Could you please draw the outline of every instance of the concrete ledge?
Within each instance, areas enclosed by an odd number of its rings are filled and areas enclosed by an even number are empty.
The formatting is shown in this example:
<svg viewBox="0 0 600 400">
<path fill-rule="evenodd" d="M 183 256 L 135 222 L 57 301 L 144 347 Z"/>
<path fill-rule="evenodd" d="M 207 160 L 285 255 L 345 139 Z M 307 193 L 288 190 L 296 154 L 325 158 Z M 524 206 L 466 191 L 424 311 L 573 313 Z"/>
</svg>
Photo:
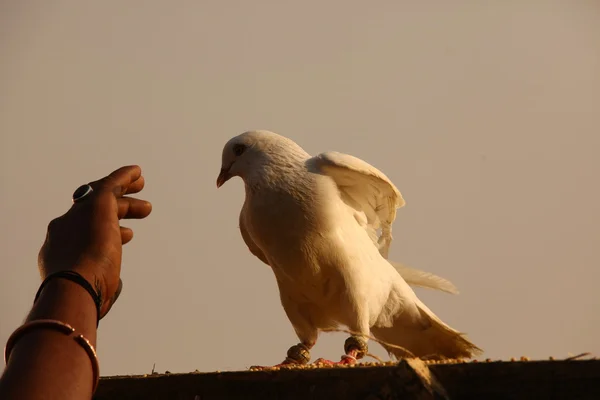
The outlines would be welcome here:
<svg viewBox="0 0 600 400">
<path fill-rule="evenodd" d="M 106 377 L 102 378 L 94 400 L 140 399 L 201 400 L 227 399 L 438 399 L 600 399 L 600 360 L 522 361 L 506 361 L 436 364 L 426 363 L 418 359 L 405 359 L 393 365 L 365 366 L 346 368 L 283 369 L 275 371 L 250 371 L 226 372 Z"/>
</svg>

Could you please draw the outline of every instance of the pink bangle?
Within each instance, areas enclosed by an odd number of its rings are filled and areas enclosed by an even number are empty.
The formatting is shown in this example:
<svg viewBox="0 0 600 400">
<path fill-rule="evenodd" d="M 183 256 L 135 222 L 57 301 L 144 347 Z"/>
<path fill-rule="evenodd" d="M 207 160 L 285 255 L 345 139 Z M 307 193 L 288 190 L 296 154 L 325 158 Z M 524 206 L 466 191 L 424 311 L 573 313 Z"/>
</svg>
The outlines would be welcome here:
<svg viewBox="0 0 600 400">
<path fill-rule="evenodd" d="M 70 325 L 57 320 L 47 319 L 41 319 L 28 322 L 16 329 L 11 335 L 7 341 L 5 348 L 4 355 L 5 363 L 7 364 L 11 353 L 16 342 L 25 334 L 37 328 L 45 328 L 54 330 L 70 336 L 75 332 L 75 329 Z M 99 382 L 99 364 L 96 352 L 89 340 L 82 335 L 77 335 L 72 338 L 85 350 L 89 357 L 92 364 L 93 376 L 93 383 L 92 394 L 95 392 Z"/>
</svg>

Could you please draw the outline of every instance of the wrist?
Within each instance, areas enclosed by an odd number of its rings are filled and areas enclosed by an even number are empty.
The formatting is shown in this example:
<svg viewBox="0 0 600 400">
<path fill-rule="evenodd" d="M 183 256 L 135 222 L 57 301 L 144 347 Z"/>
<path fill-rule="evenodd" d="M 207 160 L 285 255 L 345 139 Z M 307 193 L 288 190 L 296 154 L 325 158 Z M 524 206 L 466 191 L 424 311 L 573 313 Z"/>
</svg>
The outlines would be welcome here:
<svg viewBox="0 0 600 400">
<path fill-rule="evenodd" d="M 120 278 L 115 286 L 115 284 L 92 272 L 90 272 L 91 268 L 73 268 L 73 270 L 82 276 L 89 283 L 100 300 L 99 309 L 98 320 L 102 319 L 109 311 L 120 294 L 122 287 L 122 282 Z"/>
<path fill-rule="evenodd" d="M 47 284 L 54 280 L 61 279 L 70 281 L 78 285 L 87 292 L 92 299 L 96 308 L 96 317 L 97 321 L 96 324 L 98 325 L 100 318 L 100 311 L 103 303 L 102 296 L 102 292 L 100 287 L 97 283 L 95 288 L 84 276 L 73 270 L 62 270 L 50 274 L 44 279 L 37 291 L 34 301 L 34 304 Z"/>
<path fill-rule="evenodd" d="M 56 278 L 48 281 L 40 293 L 27 318 L 27 321 L 43 319 L 55 319 L 73 326 L 76 330 L 85 336 L 95 345 L 97 325 L 97 316 L 96 305 L 93 299 L 87 291 L 81 285 L 66 279 Z"/>
</svg>

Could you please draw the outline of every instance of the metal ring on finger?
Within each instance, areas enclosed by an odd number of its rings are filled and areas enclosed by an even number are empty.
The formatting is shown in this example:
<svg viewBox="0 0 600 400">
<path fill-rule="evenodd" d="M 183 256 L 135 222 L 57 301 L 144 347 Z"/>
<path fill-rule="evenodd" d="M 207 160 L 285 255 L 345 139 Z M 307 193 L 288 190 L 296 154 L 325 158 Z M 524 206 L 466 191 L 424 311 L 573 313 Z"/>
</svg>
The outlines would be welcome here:
<svg viewBox="0 0 600 400">
<path fill-rule="evenodd" d="M 86 185 L 82 185 L 76 189 L 72 196 L 72 199 L 73 203 L 79 202 L 83 200 L 86 197 L 93 192 L 93 188 L 88 184 L 84 184 Z"/>
</svg>

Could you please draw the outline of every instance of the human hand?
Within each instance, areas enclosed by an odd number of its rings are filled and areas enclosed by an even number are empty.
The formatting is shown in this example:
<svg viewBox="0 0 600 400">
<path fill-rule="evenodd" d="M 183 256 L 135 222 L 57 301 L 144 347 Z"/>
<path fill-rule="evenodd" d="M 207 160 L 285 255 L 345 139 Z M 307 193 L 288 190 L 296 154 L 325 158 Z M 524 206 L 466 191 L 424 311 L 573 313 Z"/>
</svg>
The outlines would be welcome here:
<svg viewBox="0 0 600 400">
<path fill-rule="evenodd" d="M 122 246 L 133 238 L 133 230 L 119 225 L 119 219 L 143 219 L 151 213 L 152 207 L 148 201 L 124 196 L 124 195 L 138 193 L 143 189 L 145 182 L 139 166 L 126 166 L 118 169 L 100 180 L 89 183 L 93 191 L 72 206 L 65 214 L 52 220 L 48 226 L 47 236 L 38 256 L 38 263 L 42 280 L 52 273 L 64 270 L 71 270 L 79 273 L 95 288 L 102 301 L 99 318 L 105 317 L 119 295 L 122 285 L 120 278 Z"/>
</svg>

